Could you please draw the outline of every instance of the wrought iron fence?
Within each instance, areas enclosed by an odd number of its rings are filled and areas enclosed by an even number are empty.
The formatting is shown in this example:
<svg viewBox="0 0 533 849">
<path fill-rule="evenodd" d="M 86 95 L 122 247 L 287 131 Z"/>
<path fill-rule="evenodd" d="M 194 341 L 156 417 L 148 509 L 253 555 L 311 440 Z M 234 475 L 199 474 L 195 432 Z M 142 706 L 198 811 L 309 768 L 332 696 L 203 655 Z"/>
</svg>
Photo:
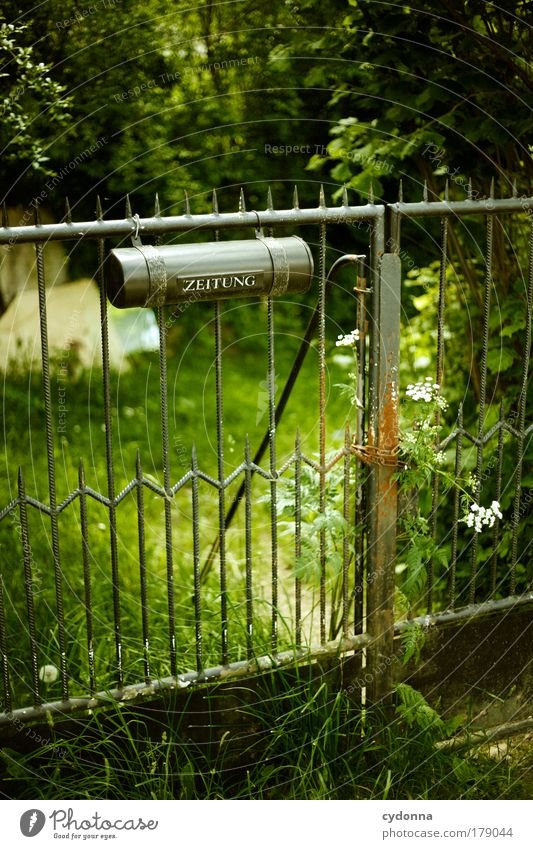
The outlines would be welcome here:
<svg viewBox="0 0 533 849">
<path fill-rule="evenodd" d="M 486 221 L 477 416 L 473 434 L 472 404 L 467 425 L 460 403 L 450 432 L 437 448 L 454 452 L 454 485 L 444 491 L 435 473 L 430 487 L 430 526 L 436 545 L 449 551 L 449 566 L 427 563 L 426 609 L 412 611 L 423 622 L 464 618 L 492 607 L 506 609 L 529 600 L 529 582 L 523 562 L 531 501 L 523 493 L 523 464 L 532 427 L 525 416 L 530 357 L 533 272 L 530 239 L 527 279 L 520 304 L 523 311 L 522 373 L 517 410 L 511 415 L 502 396 L 498 420 L 487 423 L 489 344 L 494 229 L 503 215 L 523 213 L 531 220 L 533 198 L 441 201 L 350 206 L 345 192 L 340 208 L 326 207 L 323 191 L 316 209 L 300 209 L 296 193 L 292 209 L 274 210 L 270 197 L 265 211 L 247 211 L 242 194 L 238 212 L 220 213 L 215 193 L 212 214 L 169 216 L 138 217 L 128 206 L 124 220 L 105 220 L 99 204 L 95 221 L 73 222 L 69 211 L 63 223 L 12 227 L 4 215 L 0 244 L 33 243 L 36 255 L 42 370 L 42 393 L 48 484 L 45 497 L 19 468 L 16 487 L 0 512 L 0 529 L 8 527 L 12 550 L 2 559 L 0 587 L 0 640 L 3 723 L 93 706 L 109 699 L 150 695 L 162 688 L 183 687 L 330 654 L 365 650 L 367 696 L 377 701 L 391 690 L 393 635 L 406 629 L 406 622 L 394 623 L 400 388 L 401 259 L 406 260 L 400 241 L 401 224 L 434 217 L 441 221 L 434 372 L 436 384 L 446 386 L 446 297 L 454 228 L 475 215 Z M 266 323 L 266 379 L 264 405 L 268 420 L 266 436 L 255 452 L 246 437 L 240 459 L 229 471 L 225 434 L 223 304 L 213 304 L 215 469 L 207 468 L 193 445 L 186 472 L 173 463 L 169 422 L 177 404 L 169 392 L 167 337 L 181 311 L 156 307 L 159 336 L 158 382 L 161 462 L 152 463 L 154 474 L 146 472 L 145 446 L 139 439 L 132 468 L 117 476 L 108 311 L 103 268 L 109 240 L 133 238 L 227 238 L 230 232 L 249 234 L 259 228 L 270 234 L 308 232 L 316 254 L 318 298 L 287 383 L 276 404 L 276 301 L 253 305 L 258 321 Z M 44 249 L 49 241 L 96 243 L 95 276 L 99 284 L 102 357 L 101 395 L 106 465 L 106 484 L 88 482 L 86 457 L 79 462 L 76 485 L 58 494 L 58 444 L 51 387 L 54 365 L 49 355 Z M 327 431 L 327 310 L 332 296 L 326 259 L 330 227 L 359 226 L 369 225 L 367 260 L 359 266 L 354 291 L 341 294 L 360 334 L 357 349 L 358 404 L 350 420 L 335 423 L 345 434 L 330 453 Z M 460 522 L 465 440 L 475 447 L 473 498 L 479 503 L 489 444 L 497 440 L 493 500 L 505 503 L 504 468 L 509 452 L 504 435 L 514 438 L 513 499 L 493 528 L 490 552 L 481 551 L 477 535 Z M 280 420 L 313 339 L 317 338 L 317 445 L 294 432 L 293 448 L 280 461 L 277 450 Z M 317 599 L 309 593 L 297 568 L 306 540 L 304 491 L 308 481 L 315 512 Z M 48 524 L 49 562 L 37 565 L 32 554 L 32 515 Z M 105 516 L 108 556 L 94 559 L 93 518 Z M 65 572 L 64 523 L 69 515 L 77 529 L 66 537 L 71 560 L 74 538 L 78 546 L 76 577 Z M 157 569 L 150 543 L 154 515 L 162 519 L 164 563 Z M 341 517 L 334 570 L 328 524 L 332 498 Z M 267 555 L 257 556 L 256 526 L 266 518 L 268 525 Z M 504 522 L 511 549 L 509 571 L 503 557 Z M 279 534 L 283 508 L 290 517 L 289 536 Z M 47 685 L 47 668 L 59 670 L 58 684 Z M 207 544 L 213 512 L 216 516 L 215 540 Z M 230 525 L 239 515 L 236 546 Z M 52 574 L 53 596 L 42 588 Z M 135 529 L 135 557 L 127 546 Z M 14 474 L 7 455 L 7 486 Z M 120 528 L 121 517 L 130 505 L 126 527 Z M 463 576 L 465 557 L 470 560 L 469 574 Z M 283 592 L 291 581 L 290 604 Z M 435 240 L 428 231 L 428 255 Z M 109 633 L 112 637 L 111 664 L 108 655 Z M 490 581 L 479 581 L 489 567 Z"/>
<path fill-rule="evenodd" d="M 427 614 L 477 604 L 518 595 L 527 597 L 531 583 L 531 498 L 530 465 L 524 475 L 524 463 L 531 463 L 531 436 L 533 425 L 526 417 L 531 355 L 531 319 L 533 299 L 533 221 L 529 198 L 493 199 L 493 190 L 486 200 L 443 201 L 408 203 L 401 201 L 391 206 L 393 249 L 401 254 L 400 231 L 402 222 L 416 223 L 436 217 L 440 225 L 440 234 L 433 232 L 436 268 L 436 318 L 433 375 L 437 385 L 451 389 L 455 401 L 439 423 L 444 432 L 437 450 L 446 453 L 454 485 L 442 487 L 442 475 L 433 473 L 428 503 L 431 531 L 436 547 L 448 555 L 439 563 L 429 558 L 426 603 Z M 467 353 L 462 368 L 456 363 L 448 366 L 445 338 L 449 309 L 473 311 L 465 347 Z M 495 502 L 500 508 L 484 522 L 471 514 Z M 462 502 L 468 477 L 470 507 Z"/>
<path fill-rule="evenodd" d="M 216 195 L 211 215 L 166 217 L 138 218 L 128 208 L 124 221 L 106 221 L 99 206 L 96 222 L 51 224 L 12 228 L 4 221 L 2 244 L 28 241 L 35 245 L 40 317 L 44 416 L 48 479 L 48 499 L 28 493 L 25 474 L 19 469 L 17 492 L 0 513 L 0 519 L 16 528 L 21 539 L 22 573 L 15 557 L 3 565 L 0 616 L 4 718 L 12 716 L 12 708 L 31 701 L 39 714 L 44 710 L 47 667 L 59 669 L 58 694 L 56 709 L 63 711 L 79 705 L 82 695 L 91 695 L 82 705 L 105 699 L 103 691 L 148 693 L 165 686 L 188 686 L 191 682 L 217 679 L 309 655 L 312 638 L 319 646 L 310 652 L 338 651 L 327 644 L 327 597 L 328 593 L 326 527 L 319 530 L 318 626 L 304 637 L 302 621 L 313 612 L 314 602 L 303 598 L 301 578 L 290 578 L 294 585 L 292 609 L 284 614 L 284 640 L 280 640 L 280 547 L 278 521 L 278 491 L 284 475 L 292 474 L 294 507 L 293 555 L 298 558 L 302 544 L 301 496 L 302 476 L 307 468 L 317 475 L 318 512 L 325 517 L 328 476 L 338 463 L 342 469 L 345 520 L 340 597 L 342 644 L 347 649 L 366 644 L 361 631 L 360 596 L 356 607 L 357 623 L 348 622 L 354 584 L 363 580 L 349 575 L 352 483 L 350 433 L 332 460 L 326 456 L 326 386 L 325 331 L 327 290 L 326 231 L 329 224 L 369 221 L 375 257 L 383 248 L 382 206 L 327 208 L 322 194 L 318 209 L 300 209 L 296 195 L 291 210 L 246 211 L 243 198 L 238 213 L 219 213 Z M 109 343 L 108 307 L 104 279 L 105 239 L 138 235 L 155 237 L 210 232 L 218 239 L 230 229 L 248 233 L 260 226 L 272 234 L 280 227 L 298 230 L 313 225 L 316 231 L 319 299 L 296 359 L 293 381 L 314 336 L 318 335 L 318 409 L 319 433 L 317 458 L 307 456 L 297 433 L 293 452 L 279 465 L 276 449 L 276 429 L 292 386 L 288 385 L 276 407 L 275 308 L 272 298 L 266 304 L 267 362 L 266 401 L 268 432 L 254 457 L 247 439 L 242 460 L 228 473 L 225 451 L 224 423 L 222 303 L 214 303 L 216 471 L 205 469 L 193 446 L 188 471 L 177 475 L 172 466 L 169 432 L 169 393 L 167 369 L 167 333 L 180 314 L 157 306 L 159 337 L 159 391 L 162 481 L 142 471 L 143 444 L 138 447 L 134 474 L 124 486 L 117 486 Z M 54 425 L 43 247 L 49 240 L 96 241 L 102 341 L 102 386 L 107 482 L 106 490 L 87 484 L 86 459 L 80 460 L 77 486 L 60 499 L 57 489 L 57 436 Z M 252 539 L 253 523 L 257 510 L 253 478 L 263 479 L 267 486 L 270 543 L 269 552 L 270 594 L 258 600 L 269 609 L 269 636 L 265 639 L 265 614 L 257 614 L 257 570 Z M 54 600 L 44 601 L 36 581 L 28 512 L 35 511 L 50 523 L 50 564 L 54 577 Z M 156 495 L 164 515 L 165 568 L 162 576 L 153 568 L 147 551 L 145 494 Z M 133 495 L 136 502 L 138 549 L 138 599 L 120 561 L 124 535 L 130 536 L 132 527 L 119 531 L 120 512 Z M 66 587 L 60 522 L 77 508 L 79 512 L 78 531 L 82 587 Z M 238 588 L 229 573 L 227 534 L 239 501 L 244 501 L 244 579 Z M 90 517 L 98 505 L 107 514 L 109 574 L 105 577 L 105 563 L 95 562 L 90 539 Z M 201 485 L 215 494 L 206 506 L 218 516 L 215 542 L 206 561 L 201 539 Z M 24 637 L 15 648 L 13 611 L 25 587 Z M 114 675 L 98 661 L 108 640 L 107 631 L 113 631 Z M 95 612 L 95 582 L 105 582 L 110 619 L 106 621 L 101 604 Z M 81 628 L 86 646 L 81 660 L 79 632 L 69 627 L 74 607 L 85 614 Z M 186 531 L 181 524 L 177 535 L 176 503 L 183 511 L 185 493 L 191 499 Z M 363 568 L 363 534 L 358 537 L 357 569 Z M 125 627 L 124 605 L 137 607 L 133 634 L 130 608 Z M 359 512 L 362 504 L 362 474 L 355 484 Z M 217 589 L 207 583 L 218 565 Z M 365 294 L 362 288 L 357 297 L 361 318 Z M 260 465 L 265 446 L 268 450 L 268 466 Z M 167 651 L 161 648 L 162 632 L 167 631 Z M 190 552 L 183 553 L 186 535 L 190 540 Z M 365 359 L 363 337 L 360 344 L 361 364 Z M 235 612 L 244 599 L 244 616 Z M 191 566 L 187 582 L 183 561 Z M 360 442 L 364 419 L 359 415 Z M 231 485 L 242 483 L 236 495 Z M 176 587 L 177 574 L 185 586 Z M 265 581 L 264 566 L 258 579 Z"/>
</svg>

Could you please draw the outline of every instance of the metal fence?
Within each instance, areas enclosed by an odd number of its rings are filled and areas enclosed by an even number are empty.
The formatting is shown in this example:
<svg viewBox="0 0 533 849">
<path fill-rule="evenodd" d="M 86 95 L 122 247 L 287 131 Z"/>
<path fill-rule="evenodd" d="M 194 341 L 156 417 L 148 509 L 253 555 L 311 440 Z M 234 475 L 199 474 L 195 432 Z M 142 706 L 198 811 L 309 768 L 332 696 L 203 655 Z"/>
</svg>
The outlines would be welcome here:
<svg viewBox="0 0 533 849">
<path fill-rule="evenodd" d="M 445 329 L 450 291 L 459 281 L 464 288 L 454 308 L 467 309 L 478 288 L 477 316 L 471 321 L 470 338 L 465 339 L 470 365 L 452 412 L 456 415 L 442 428 L 449 431 L 436 448 L 449 454 L 456 483 L 442 498 L 439 492 L 439 475 L 433 474 L 431 490 L 430 525 L 437 547 L 449 549 L 449 568 L 439 574 L 436 564 L 429 560 L 426 608 L 429 615 L 435 608 L 435 588 L 441 582 L 439 607 L 449 609 L 513 595 L 529 591 L 531 576 L 531 530 L 526 519 L 531 516 L 530 470 L 524 475 L 524 462 L 531 459 L 530 446 L 533 423 L 526 421 L 531 349 L 531 322 L 533 283 L 533 221 L 528 198 L 492 199 L 492 195 L 484 201 L 397 203 L 391 206 L 393 250 L 400 252 L 400 232 L 402 220 L 440 219 L 440 233 L 435 243 L 438 254 L 438 290 L 434 376 L 438 386 L 457 378 L 447 367 Z M 471 496 L 475 505 L 481 506 L 491 499 L 503 505 L 504 515 L 495 517 L 488 544 L 481 537 L 479 524 L 463 523 L 459 479 L 464 471 L 471 471 Z M 471 246 L 471 263 L 462 258 L 456 231 L 461 227 L 463 243 Z M 509 377 L 513 364 L 517 375 Z"/>
<path fill-rule="evenodd" d="M 251 673 L 320 656 L 364 651 L 367 697 L 376 701 L 391 692 L 393 637 L 407 628 L 406 622 L 394 623 L 395 567 L 397 559 L 402 259 L 406 258 L 399 232 L 429 217 L 441 221 L 441 241 L 436 249 L 432 230 L 422 231 L 430 255 L 437 249 L 439 264 L 433 364 L 436 383 L 446 385 L 447 278 L 459 254 L 454 229 L 476 216 L 486 224 L 486 247 L 482 258 L 481 345 L 472 342 L 479 364 L 475 433 L 459 403 L 456 422 L 438 448 L 444 452 L 454 449 L 455 486 L 443 493 L 436 473 L 431 484 L 430 526 L 436 545 L 449 550 L 448 568 L 429 560 L 425 608 L 414 611 L 422 623 L 465 618 L 495 607 L 506 609 L 530 600 L 527 528 L 531 499 L 524 491 L 523 463 L 532 425 L 526 422 L 533 274 L 531 240 L 528 272 L 516 266 L 525 281 L 519 302 L 522 375 L 516 410 L 506 410 L 502 392 L 497 422 L 494 418 L 488 363 L 495 379 L 503 372 L 490 358 L 491 298 L 497 287 L 492 262 L 495 229 L 507 214 L 531 222 L 533 198 L 406 202 L 350 207 L 346 193 L 339 208 L 327 208 L 322 191 L 317 208 L 301 210 L 295 193 L 292 209 L 274 210 L 270 197 L 265 211 L 247 211 L 242 194 L 238 212 L 220 213 L 215 194 L 212 214 L 169 216 L 138 217 L 128 207 L 123 220 L 106 220 L 99 205 L 95 221 L 73 223 L 69 212 L 64 223 L 11 226 L 4 215 L 0 245 L 33 244 L 36 258 L 42 364 L 42 392 L 48 485 L 45 497 L 19 468 L 16 487 L 0 512 L 0 530 L 8 528 L 13 550 L 2 558 L 0 589 L 0 652 L 2 659 L 2 724 L 104 704 L 111 698 L 126 699 Z M 107 247 L 129 237 L 190 239 L 251 235 L 258 227 L 270 235 L 304 233 L 316 253 L 318 299 L 283 393 L 276 392 L 276 300 L 251 306 L 266 332 L 265 408 L 269 422 L 265 438 L 257 450 L 247 439 L 233 451 L 243 459 L 228 464 L 224 398 L 224 306 L 218 301 L 212 307 L 216 469 L 207 468 L 193 445 L 185 473 L 173 463 L 169 422 L 176 404 L 168 379 L 167 337 L 180 312 L 158 306 L 160 454 L 159 475 L 146 473 L 145 451 L 152 448 L 140 442 L 126 482 L 117 473 L 114 376 L 110 367 L 108 309 L 103 268 Z M 105 487 L 87 483 L 87 457 L 80 460 L 76 486 L 58 495 L 58 444 L 51 387 L 54 366 L 49 354 L 44 250 L 50 241 L 96 244 L 95 277 L 99 283 L 102 356 L 102 406 L 106 476 Z M 333 298 L 341 298 L 360 333 L 357 349 L 357 405 L 352 416 L 334 427 L 345 432 L 340 446 L 330 442 L 327 431 L 327 309 Z M 299 371 L 316 339 L 317 445 L 294 432 L 293 447 L 280 461 L 277 450 L 280 421 Z M 511 486 L 512 500 L 492 530 L 490 551 L 481 550 L 478 535 L 461 524 L 461 473 L 472 461 L 465 453 L 465 441 L 474 446 L 475 499 L 479 504 L 488 461 L 493 499 L 505 504 Z M 368 232 L 367 258 L 353 277 L 354 291 L 332 290 L 327 268 L 338 255 L 328 247 L 331 228 L 361 227 Z M 310 593 L 297 569 L 305 542 L 305 497 L 314 499 L 317 586 Z M 48 561 L 37 564 L 32 551 L 32 515 L 47 524 Z M 149 540 L 155 515 L 161 518 L 165 562 L 159 571 L 153 564 Z M 105 513 L 108 536 L 106 557 L 94 556 L 92 523 Z M 332 498 L 342 518 L 333 570 L 330 528 Z M 267 516 L 268 551 L 258 558 L 255 532 Z M 281 533 L 281 501 L 291 518 L 289 534 Z M 75 579 L 65 568 L 66 556 L 79 564 Z M 58 682 L 47 683 L 47 667 L 58 667 Z M 204 520 L 215 514 L 215 538 L 208 544 L 212 523 Z M 14 472 L 6 456 L 8 489 Z M 76 530 L 62 537 L 68 519 Z M 135 537 L 135 569 L 129 543 Z"/>
</svg>

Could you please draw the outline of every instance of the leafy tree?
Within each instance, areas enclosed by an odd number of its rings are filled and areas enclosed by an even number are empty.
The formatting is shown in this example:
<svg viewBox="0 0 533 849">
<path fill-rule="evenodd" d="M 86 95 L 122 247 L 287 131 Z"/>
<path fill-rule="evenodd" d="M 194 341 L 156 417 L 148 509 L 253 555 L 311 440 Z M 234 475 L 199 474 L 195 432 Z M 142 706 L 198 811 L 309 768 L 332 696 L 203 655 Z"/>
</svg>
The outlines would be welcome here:
<svg viewBox="0 0 533 849">
<path fill-rule="evenodd" d="M 377 4 L 359 0 L 350 0 L 334 20 L 341 26 L 328 28 L 315 49 L 314 77 L 320 71 L 324 83 L 336 85 L 329 107 L 332 115 L 337 119 L 327 157 L 314 158 L 312 168 L 330 164 L 332 177 L 353 187 L 365 199 L 372 179 L 379 195 L 389 186 L 388 176 L 405 176 L 408 196 L 420 198 L 420 179 L 427 179 L 430 191 L 437 191 L 436 176 L 448 175 L 452 187 L 466 187 L 469 173 L 474 177 L 473 191 L 486 193 L 490 178 L 496 174 L 500 189 L 508 194 L 514 178 L 518 178 L 519 188 L 530 186 L 533 173 L 530 148 L 526 141 L 533 127 L 531 104 L 533 81 L 531 62 L 533 55 L 527 16 L 530 5 L 526 2 L 504 2 L 497 6 L 478 0 L 457 4 L 450 0 L 421 0 L 416 8 L 397 1 Z M 306 2 L 301 15 L 310 14 L 314 3 Z"/>
<path fill-rule="evenodd" d="M 2 154 L 2 168 L 11 172 L 14 166 L 18 168 L 21 162 L 39 172 L 48 173 L 49 156 L 46 151 L 49 133 L 62 128 L 68 119 L 68 99 L 64 97 L 65 87 L 50 77 L 50 64 L 37 61 L 33 47 L 21 45 L 21 41 L 27 27 L 7 22 L 0 16 L 0 76 L 3 81 L 3 95 L 1 101 L 0 143 Z"/>
<path fill-rule="evenodd" d="M 240 184 L 248 184 L 250 206 L 264 206 L 268 181 L 292 181 L 304 175 L 306 159 L 324 142 L 324 126 L 315 114 L 321 100 L 311 102 L 301 90 L 300 78 L 290 78 L 278 48 L 293 38 L 294 12 L 283 2 L 276 0 L 267 8 L 255 0 L 192 6 L 182 0 L 171 2 L 106 0 L 94 5 L 95 13 L 83 14 L 75 0 L 49 0 L 28 13 L 23 43 L 51 64 L 51 76 L 65 86 L 71 98 L 71 122 L 64 134 L 51 130 L 48 141 L 49 164 L 61 178 L 56 184 L 56 198 L 48 198 L 60 210 L 65 193 L 76 199 L 90 194 L 93 207 L 95 187 L 105 196 L 109 212 L 118 200 L 122 214 L 125 192 L 133 193 L 135 210 L 145 214 L 152 210 L 154 191 L 159 190 L 164 210 L 178 202 L 182 210 L 184 190 L 194 197 L 194 210 L 208 207 L 212 187 L 227 186 L 231 196 L 226 207 L 235 207 Z M 25 169 L 25 190 L 36 194 L 40 185 Z M 298 155 L 273 155 L 270 150 L 297 146 Z M 17 19 L 17 2 L 6 0 L 6 16 Z M 88 151 L 81 168 L 67 168 L 74 157 Z M 12 183 L 12 172 L 3 172 L 5 191 Z M 325 106 L 328 92 L 320 98 Z M 313 201 L 319 193 L 313 186 Z"/>
<path fill-rule="evenodd" d="M 54 181 L 55 192 L 48 192 L 47 202 L 59 208 L 66 193 L 78 199 L 89 192 L 94 213 L 94 188 L 104 193 L 105 182 L 109 180 L 112 189 L 129 181 L 131 185 L 139 170 L 139 159 L 145 157 L 145 173 L 150 180 L 151 172 L 165 159 L 161 151 L 154 152 L 160 127 L 158 122 L 145 122 L 148 106 L 145 94 L 151 84 L 150 104 L 154 112 L 159 108 L 163 92 L 160 76 L 167 67 L 155 37 L 156 21 L 149 13 L 156 4 L 135 2 L 128 4 L 127 15 L 123 13 L 123 4 L 109 0 L 81 10 L 75 0 L 49 0 L 27 13 L 27 23 L 19 37 L 22 49 L 31 49 L 38 59 L 47 58 L 52 78 L 60 83 L 69 96 L 71 120 L 67 128 L 58 132 L 54 125 L 50 125 L 46 148 L 50 168 L 61 179 Z M 21 175 L 23 187 L 28 194 L 37 194 L 43 185 L 24 166 Z M 4 191 L 11 189 L 11 200 L 20 201 L 19 185 L 15 191 L 11 173 L 3 171 Z M 13 20 L 17 18 L 17 4 L 6 0 L 4 13 Z M 70 167 L 80 156 L 84 167 Z"/>
</svg>

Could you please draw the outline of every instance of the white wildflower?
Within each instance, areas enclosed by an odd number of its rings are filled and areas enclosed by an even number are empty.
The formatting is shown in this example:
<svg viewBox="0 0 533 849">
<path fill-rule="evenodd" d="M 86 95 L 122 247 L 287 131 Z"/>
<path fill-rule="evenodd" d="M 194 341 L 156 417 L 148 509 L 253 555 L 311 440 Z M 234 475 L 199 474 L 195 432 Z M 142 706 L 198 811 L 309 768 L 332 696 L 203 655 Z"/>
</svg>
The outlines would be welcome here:
<svg viewBox="0 0 533 849">
<path fill-rule="evenodd" d="M 347 334 L 339 334 L 336 343 L 336 347 L 353 347 L 359 341 L 360 337 L 360 333 L 358 329 L 354 329 L 354 330 Z"/>
<path fill-rule="evenodd" d="M 444 410 L 448 407 L 446 400 L 440 394 L 440 384 L 434 383 L 432 377 L 427 377 L 422 381 L 420 381 L 415 384 L 408 384 L 406 391 L 406 396 L 415 401 L 422 401 L 425 403 L 430 403 L 434 402 L 439 409 Z"/>
<path fill-rule="evenodd" d="M 490 507 L 486 508 L 475 503 L 470 504 L 469 513 L 461 519 L 470 528 L 474 528 L 476 533 L 481 533 L 485 527 L 493 527 L 497 518 L 501 519 L 502 515 L 499 502 L 494 500 Z"/>
<path fill-rule="evenodd" d="M 470 473 L 465 483 L 465 486 L 473 490 L 475 490 L 477 485 L 477 478 L 474 474 Z"/>
<path fill-rule="evenodd" d="M 440 451 L 437 451 L 434 458 L 435 465 L 443 465 L 445 462 L 445 456 L 444 452 Z"/>
<path fill-rule="evenodd" d="M 491 504 L 491 509 L 494 515 L 501 519 L 503 518 L 502 515 L 499 502 L 495 500 L 493 500 Z"/>
<path fill-rule="evenodd" d="M 57 680 L 59 675 L 59 671 L 56 665 L 48 664 L 41 667 L 39 671 L 39 679 L 45 683 L 53 683 Z"/>
</svg>

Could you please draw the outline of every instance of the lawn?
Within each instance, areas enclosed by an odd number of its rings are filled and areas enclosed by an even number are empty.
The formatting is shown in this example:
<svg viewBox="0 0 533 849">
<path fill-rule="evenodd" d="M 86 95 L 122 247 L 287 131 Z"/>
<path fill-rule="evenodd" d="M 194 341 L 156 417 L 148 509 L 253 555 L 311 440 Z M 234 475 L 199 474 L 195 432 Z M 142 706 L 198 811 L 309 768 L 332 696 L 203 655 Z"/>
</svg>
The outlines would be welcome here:
<svg viewBox="0 0 533 849">
<path fill-rule="evenodd" d="M 191 468 L 191 451 L 195 445 L 199 469 L 217 479 L 214 331 L 210 318 L 191 330 L 170 333 L 168 360 L 170 478 L 174 484 Z M 51 379 L 58 504 L 78 487 L 79 463 L 82 459 L 87 486 L 107 496 L 102 369 L 80 369 L 71 356 L 67 375 L 59 373 L 60 362 L 53 364 Z M 266 341 L 264 308 L 256 303 L 224 326 L 223 345 L 224 395 L 224 472 L 227 477 L 242 461 L 247 434 L 252 456 L 268 425 L 268 394 L 266 388 Z M 116 494 L 135 477 L 136 455 L 139 450 L 144 478 L 162 487 L 163 471 L 158 352 L 132 353 L 126 370 L 110 375 Z M 7 373 L 4 384 L 4 448 L 0 478 L 4 507 L 17 493 L 17 469 L 22 467 L 27 495 L 48 503 L 48 478 L 41 373 L 18 366 Z M 69 674 L 74 695 L 86 692 L 88 677 L 85 598 L 79 499 L 75 499 L 59 516 L 59 541 L 64 599 Z M 113 685 L 115 675 L 109 509 L 88 497 L 88 543 L 97 683 L 99 689 Z M 125 680 L 131 684 L 143 679 L 137 499 L 136 486 L 117 507 L 117 542 Z M 31 676 L 20 522 L 17 511 L 0 522 L 0 543 L 13 691 L 27 701 Z M 146 561 L 151 672 L 155 678 L 170 674 L 168 643 L 168 609 L 164 504 L 160 496 L 144 487 Z M 178 672 L 196 668 L 193 590 L 194 546 L 190 482 L 175 495 L 171 505 Z M 50 518 L 29 506 L 29 542 L 40 666 L 59 663 Z M 269 483 L 256 474 L 252 482 L 254 651 L 259 654 L 268 651 L 271 613 Z M 278 469 L 293 452 L 296 430 L 300 430 L 303 451 L 313 458 L 318 449 L 318 354 L 312 346 L 276 434 Z M 244 503 L 227 535 L 227 567 L 230 661 L 246 657 L 246 628 Z M 203 665 L 220 663 L 220 587 L 216 562 L 202 587 Z M 280 649 L 293 645 L 294 539 L 280 528 Z M 334 385 L 345 380 L 345 363 L 328 341 L 328 447 L 339 446 L 350 407 Z M 202 564 L 218 531 L 218 495 L 212 485 L 199 481 L 198 543 Z M 282 319 L 276 337 L 276 394 L 279 398 L 301 338 Z M 316 622 L 314 592 L 311 588 L 303 594 L 308 613 L 303 625 L 309 638 Z M 46 699 L 60 697 L 59 682 L 44 684 Z M 58 386 L 62 380 L 66 411 L 60 419 Z M 226 492 L 226 505 L 230 504 L 243 475 Z M 338 327 L 330 327 L 327 338 L 336 339 Z M 269 468 L 268 451 L 261 464 Z"/>
</svg>

